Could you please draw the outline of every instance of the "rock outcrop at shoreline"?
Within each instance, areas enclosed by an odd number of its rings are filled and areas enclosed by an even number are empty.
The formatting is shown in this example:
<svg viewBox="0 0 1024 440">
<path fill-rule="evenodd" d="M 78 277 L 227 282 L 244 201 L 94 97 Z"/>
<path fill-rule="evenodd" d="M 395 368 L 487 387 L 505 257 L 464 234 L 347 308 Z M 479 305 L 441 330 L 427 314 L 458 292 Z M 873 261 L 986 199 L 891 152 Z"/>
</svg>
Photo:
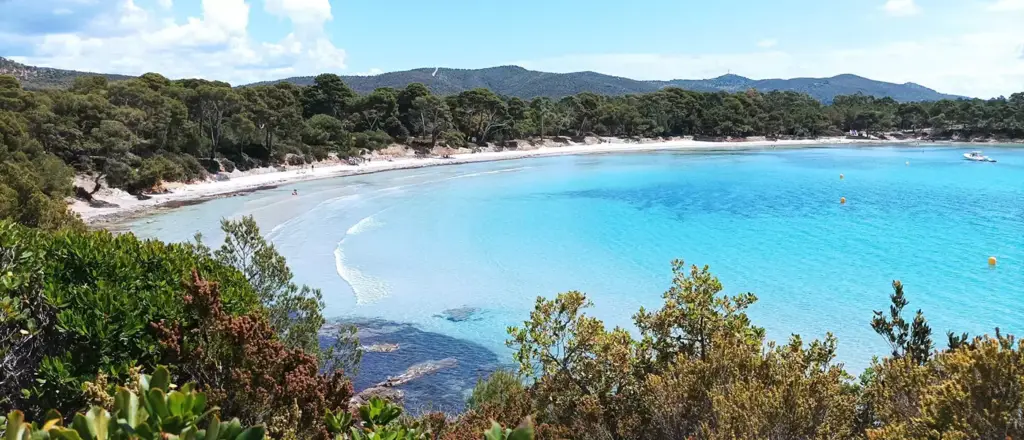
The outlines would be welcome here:
<svg viewBox="0 0 1024 440">
<path fill-rule="evenodd" d="M 455 358 L 447 358 L 439 360 L 423 362 L 410 367 L 403 373 L 397 376 L 389 378 L 357 393 L 350 401 L 351 405 L 358 406 L 366 402 L 375 396 L 396 402 L 400 402 L 404 397 L 404 392 L 396 387 L 417 379 L 437 372 L 441 370 L 455 367 L 459 364 Z"/>
</svg>

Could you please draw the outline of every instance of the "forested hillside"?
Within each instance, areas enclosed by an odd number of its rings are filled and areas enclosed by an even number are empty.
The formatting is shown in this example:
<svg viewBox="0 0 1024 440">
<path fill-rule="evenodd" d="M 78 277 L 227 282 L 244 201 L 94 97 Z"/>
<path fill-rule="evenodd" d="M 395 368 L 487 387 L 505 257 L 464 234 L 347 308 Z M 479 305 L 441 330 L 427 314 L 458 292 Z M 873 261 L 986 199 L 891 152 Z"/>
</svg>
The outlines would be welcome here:
<svg viewBox="0 0 1024 440">
<path fill-rule="evenodd" d="M 102 76 L 110 80 L 122 80 L 132 78 L 131 76 L 115 74 L 105 74 L 25 65 L 0 56 L 0 75 L 11 75 L 18 79 L 26 89 L 42 89 L 67 88 L 72 84 L 75 78 L 86 76 Z"/>
<path fill-rule="evenodd" d="M 424 68 L 366 76 L 341 76 L 342 80 L 358 94 L 367 94 L 381 87 L 402 88 L 415 83 L 424 84 L 434 94 L 451 95 L 479 88 L 486 88 L 500 95 L 528 99 L 538 97 L 559 98 L 586 92 L 610 96 L 649 93 L 668 87 L 682 88 L 686 90 L 712 92 L 716 91 L 735 92 L 753 89 L 763 92 L 776 91 L 792 91 L 807 94 L 827 104 L 837 96 L 859 93 L 879 98 L 889 97 L 899 102 L 931 101 L 962 98 L 957 96 L 945 94 L 914 83 L 896 84 L 846 74 L 828 78 L 804 78 L 755 80 L 731 74 L 709 79 L 692 80 L 680 79 L 665 81 L 643 81 L 591 72 L 555 73 L 532 71 L 516 66 L 499 66 L 479 69 Z M 25 65 L 0 56 L 0 75 L 11 75 L 17 77 L 25 89 L 36 90 L 70 87 L 76 78 L 86 76 L 103 76 L 112 81 L 134 78 L 126 75 L 94 73 Z M 289 78 L 252 84 L 265 85 L 286 82 L 301 86 L 313 85 L 315 76 Z"/>
<path fill-rule="evenodd" d="M 358 93 L 365 94 L 382 87 L 402 88 L 414 83 L 425 84 L 434 94 L 449 95 L 478 88 L 487 88 L 501 95 L 530 99 L 537 97 L 559 98 L 586 92 L 613 96 L 620 95 L 650 93 L 668 87 L 673 87 L 696 91 L 712 92 L 716 91 L 735 92 L 755 89 L 762 92 L 777 91 L 792 91 L 807 94 L 825 103 L 829 103 L 837 96 L 861 93 L 879 98 L 889 97 L 899 102 L 930 101 L 958 98 L 913 83 L 897 84 L 873 80 L 853 75 L 841 75 L 829 78 L 805 78 L 754 80 L 736 75 L 724 75 L 716 78 L 696 80 L 642 81 L 592 72 L 552 73 L 533 71 L 516 66 L 501 66 L 492 68 L 476 69 L 425 68 L 367 76 L 343 76 L 342 79 Z M 295 77 L 272 82 L 288 82 L 303 86 L 313 84 L 315 77 Z"/>
</svg>

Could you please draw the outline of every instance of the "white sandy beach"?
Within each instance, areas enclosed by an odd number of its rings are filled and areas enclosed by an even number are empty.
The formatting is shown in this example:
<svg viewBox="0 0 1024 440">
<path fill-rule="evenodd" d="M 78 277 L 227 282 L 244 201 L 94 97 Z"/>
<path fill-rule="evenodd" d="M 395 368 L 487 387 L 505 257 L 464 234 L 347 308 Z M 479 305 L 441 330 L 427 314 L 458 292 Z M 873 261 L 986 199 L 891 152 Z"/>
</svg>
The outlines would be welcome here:
<svg viewBox="0 0 1024 440">
<path fill-rule="evenodd" d="M 842 138 L 822 138 L 811 140 L 723 142 L 707 142 L 684 139 L 670 141 L 636 143 L 614 139 L 595 144 L 579 144 L 555 147 L 540 147 L 535 149 L 457 154 L 448 159 L 406 157 L 389 160 L 375 160 L 358 165 L 336 164 L 316 165 L 314 170 L 297 167 L 284 171 L 268 168 L 228 174 L 229 180 L 209 180 L 188 184 L 168 185 L 169 191 L 163 194 L 153 194 L 149 200 L 140 200 L 122 191 L 105 190 L 96 195 L 96 199 L 119 205 L 115 207 L 98 208 L 76 199 L 70 206 L 86 223 L 93 224 L 113 222 L 145 214 L 169 203 L 195 201 L 268 187 L 303 181 L 394 170 L 467 163 L 563 155 L 670 150 L 734 150 L 776 148 L 794 148 L 833 145 L 895 143 L 899 141 L 857 140 Z"/>
</svg>

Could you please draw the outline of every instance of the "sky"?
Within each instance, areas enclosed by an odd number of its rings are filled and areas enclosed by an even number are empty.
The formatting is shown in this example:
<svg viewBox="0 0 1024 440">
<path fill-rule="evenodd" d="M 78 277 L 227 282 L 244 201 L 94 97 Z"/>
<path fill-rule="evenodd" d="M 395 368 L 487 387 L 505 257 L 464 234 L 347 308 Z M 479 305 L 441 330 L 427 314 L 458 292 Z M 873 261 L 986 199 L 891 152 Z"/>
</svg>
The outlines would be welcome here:
<svg viewBox="0 0 1024 440">
<path fill-rule="evenodd" d="M 139 74 L 154 71 L 172 78 L 195 77 L 224 80 L 235 84 L 328 72 L 361 75 L 423 67 L 477 68 L 511 64 L 549 72 L 593 71 L 638 79 L 701 79 L 732 73 L 754 78 L 823 77 L 849 73 L 891 82 L 914 82 L 948 93 L 987 98 L 1024 91 L 1024 0 L 520 0 L 515 2 L 491 0 L 0 0 L 0 55 L 26 64 L 107 73 Z"/>
</svg>

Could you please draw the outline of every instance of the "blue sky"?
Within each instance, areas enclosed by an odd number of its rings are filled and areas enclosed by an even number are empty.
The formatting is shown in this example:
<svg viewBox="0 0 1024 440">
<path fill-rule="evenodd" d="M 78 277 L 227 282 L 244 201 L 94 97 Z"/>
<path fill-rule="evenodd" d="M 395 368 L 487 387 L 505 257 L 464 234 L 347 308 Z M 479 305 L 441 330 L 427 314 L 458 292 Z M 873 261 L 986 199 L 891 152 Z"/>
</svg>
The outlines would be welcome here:
<svg viewBox="0 0 1024 440">
<path fill-rule="evenodd" d="M 991 98 L 1024 90 L 1024 0 L 628 0 L 523 0 L 516 2 L 487 0 L 165 0 L 0 0 L 0 55 L 30 64 L 94 71 L 136 74 L 154 70 L 171 77 L 202 77 L 240 83 L 314 73 L 367 74 L 420 67 L 454 67 L 471 68 L 513 64 L 539 70 L 562 72 L 588 70 L 640 79 L 707 78 L 730 72 L 756 78 L 834 75 L 847 72 L 894 82 L 917 82 L 944 92 Z"/>
</svg>

